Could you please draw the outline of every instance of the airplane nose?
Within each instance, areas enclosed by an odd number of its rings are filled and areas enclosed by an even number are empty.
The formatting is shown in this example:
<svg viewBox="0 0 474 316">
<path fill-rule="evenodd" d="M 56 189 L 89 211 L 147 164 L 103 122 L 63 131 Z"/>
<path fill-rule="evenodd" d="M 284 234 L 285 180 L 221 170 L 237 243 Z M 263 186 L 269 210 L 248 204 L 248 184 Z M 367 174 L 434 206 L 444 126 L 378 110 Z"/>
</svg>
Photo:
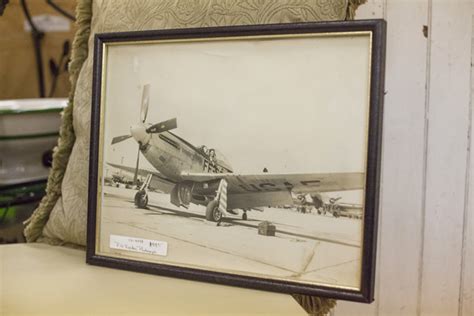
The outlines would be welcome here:
<svg viewBox="0 0 474 316">
<path fill-rule="evenodd" d="M 135 126 L 131 126 L 130 131 L 132 136 L 138 143 L 142 145 L 142 146 L 147 144 L 150 138 L 150 136 L 146 131 L 146 127 L 142 125 L 133 125 Z"/>
</svg>

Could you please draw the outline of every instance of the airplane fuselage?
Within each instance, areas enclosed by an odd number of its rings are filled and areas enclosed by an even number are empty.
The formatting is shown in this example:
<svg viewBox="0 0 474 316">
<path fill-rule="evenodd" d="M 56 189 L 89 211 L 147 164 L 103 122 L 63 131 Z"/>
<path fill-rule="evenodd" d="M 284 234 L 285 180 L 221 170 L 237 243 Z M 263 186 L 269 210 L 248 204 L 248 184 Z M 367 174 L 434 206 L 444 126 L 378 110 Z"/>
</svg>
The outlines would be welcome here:
<svg viewBox="0 0 474 316">
<path fill-rule="evenodd" d="M 151 134 L 147 143 L 140 146 L 141 153 L 149 161 L 152 166 L 166 177 L 176 182 L 182 181 L 181 172 L 192 172 L 201 173 L 205 172 L 212 173 L 227 173 L 232 171 L 229 167 L 221 165 L 201 149 L 194 146 L 178 136 L 170 132 L 164 132 L 157 134 Z"/>
</svg>

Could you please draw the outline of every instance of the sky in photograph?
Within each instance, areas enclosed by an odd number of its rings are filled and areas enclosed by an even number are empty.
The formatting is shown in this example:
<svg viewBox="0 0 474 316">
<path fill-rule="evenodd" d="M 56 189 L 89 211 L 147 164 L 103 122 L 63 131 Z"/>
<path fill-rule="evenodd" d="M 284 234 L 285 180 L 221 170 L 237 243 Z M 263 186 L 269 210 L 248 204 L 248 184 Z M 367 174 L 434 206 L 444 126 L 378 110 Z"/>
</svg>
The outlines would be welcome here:
<svg viewBox="0 0 474 316">
<path fill-rule="evenodd" d="M 137 146 L 133 138 L 111 147 L 110 142 L 114 136 L 128 134 L 130 126 L 139 121 L 142 90 L 145 84 L 150 84 L 150 103 L 147 122 L 154 123 L 176 117 L 178 126 L 173 132 L 197 146 L 204 144 L 210 148 L 216 148 L 226 156 L 237 173 L 259 173 L 265 168 L 274 173 L 365 172 L 365 162 L 369 77 L 369 36 L 342 36 L 254 41 L 245 40 L 229 41 L 165 43 L 141 45 L 119 45 L 109 47 L 105 80 L 105 140 L 104 161 L 135 166 Z M 152 168 L 142 156 L 141 167 Z"/>
</svg>

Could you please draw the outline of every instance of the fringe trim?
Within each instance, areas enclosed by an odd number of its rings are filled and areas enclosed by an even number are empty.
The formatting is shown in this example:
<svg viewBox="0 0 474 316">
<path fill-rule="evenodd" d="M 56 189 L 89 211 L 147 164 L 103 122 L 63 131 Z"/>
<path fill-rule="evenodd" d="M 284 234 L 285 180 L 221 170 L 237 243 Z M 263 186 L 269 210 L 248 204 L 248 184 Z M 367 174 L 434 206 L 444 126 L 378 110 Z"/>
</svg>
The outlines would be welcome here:
<svg viewBox="0 0 474 316">
<path fill-rule="evenodd" d="M 346 14 L 346 20 L 354 20 L 356 13 L 356 11 L 360 5 L 364 4 L 368 1 L 366 0 L 349 0 L 348 3 Z"/>
<path fill-rule="evenodd" d="M 79 73 L 82 66 L 88 54 L 88 41 L 90 32 L 92 13 L 92 0 L 79 0 L 76 9 L 76 21 L 78 28 L 72 46 L 72 50 L 71 61 L 69 65 L 71 89 L 67 106 L 63 112 L 58 143 L 54 150 L 52 168 L 49 176 L 45 195 L 37 208 L 29 219 L 24 222 L 26 226 L 24 232 L 27 242 L 34 242 L 41 236 L 44 227 L 54 206 L 61 195 L 61 186 L 66 168 L 75 140 L 75 136 L 73 128 L 73 99 Z"/>
<path fill-rule="evenodd" d="M 336 300 L 333 299 L 323 298 L 312 296 L 297 294 L 292 294 L 292 296 L 301 306 L 307 312 L 309 316 L 322 316 L 327 315 L 330 311 L 332 309 L 336 306 Z"/>
</svg>

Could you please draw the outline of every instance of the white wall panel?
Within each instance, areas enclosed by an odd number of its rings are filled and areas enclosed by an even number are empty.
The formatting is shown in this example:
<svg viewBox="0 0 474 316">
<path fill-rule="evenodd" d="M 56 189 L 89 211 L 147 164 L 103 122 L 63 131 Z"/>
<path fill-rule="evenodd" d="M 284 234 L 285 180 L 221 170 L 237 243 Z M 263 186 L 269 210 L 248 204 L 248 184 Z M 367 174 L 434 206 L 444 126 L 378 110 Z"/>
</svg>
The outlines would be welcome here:
<svg viewBox="0 0 474 316">
<path fill-rule="evenodd" d="M 463 223 L 465 208 L 469 120 L 470 90 L 470 73 L 472 14 L 470 1 L 462 0 L 433 0 L 431 11 L 431 46 L 429 58 L 429 102 L 427 110 L 428 126 L 426 176 L 424 241 L 420 306 L 421 315 L 457 315 L 459 307 L 463 229 Z"/>
<path fill-rule="evenodd" d="M 470 130 L 470 138 L 469 169 L 467 176 L 468 185 L 466 189 L 467 195 L 466 203 L 467 205 L 464 217 L 464 223 L 463 256 L 461 282 L 460 307 L 460 315 L 465 316 L 474 315 L 474 242 L 473 238 L 474 230 L 474 224 L 473 220 L 474 214 L 474 155 L 473 151 L 474 147 L 473 129 L 474 113 L 473 109 L 474 105 L 474 22 L 473 20 L 471 39 L 471 79 Z"/>
<path fill-rule="evenodd" d="M 428 1 L 392 1 L 386 3 L 386 18 L 388 22 L 386 65 L 386 89 L 384 121 L 382 196 L 379 244 L 378 269 L 379 269 L 377 295 L 378 314 L 387 315 L 415 315 L 418 302 L 422 238 L 425 152 L 425 137 L 426 125 L 425 118 L 427 71 L 426 61 L 428 40 L 423 34 L 423 25 L 428 24 Z"/>
<path fill-rule="evenodd" d="M 385 4 L 387 0 L 367 0 L 366 4 L 360 6 L 356 12 L 356 19 L 369 19 L 384 18 L 385 6 Z"/>
</svg>

